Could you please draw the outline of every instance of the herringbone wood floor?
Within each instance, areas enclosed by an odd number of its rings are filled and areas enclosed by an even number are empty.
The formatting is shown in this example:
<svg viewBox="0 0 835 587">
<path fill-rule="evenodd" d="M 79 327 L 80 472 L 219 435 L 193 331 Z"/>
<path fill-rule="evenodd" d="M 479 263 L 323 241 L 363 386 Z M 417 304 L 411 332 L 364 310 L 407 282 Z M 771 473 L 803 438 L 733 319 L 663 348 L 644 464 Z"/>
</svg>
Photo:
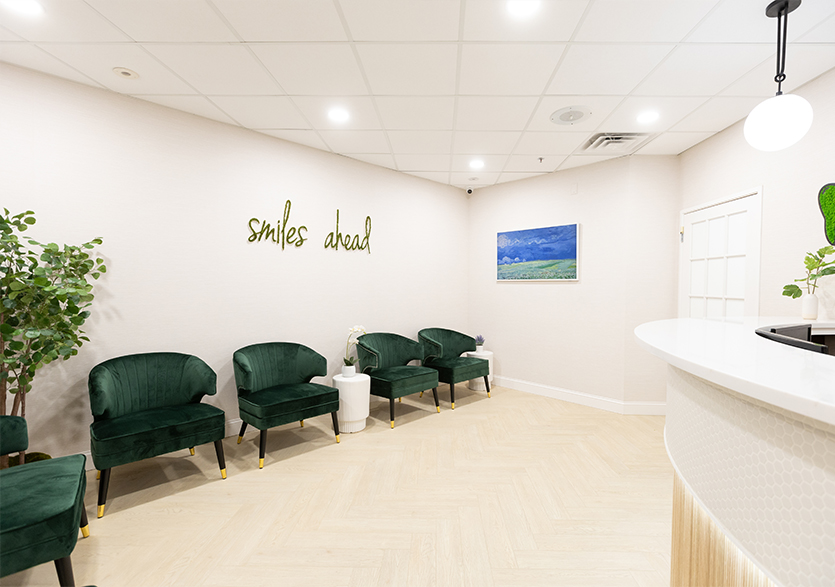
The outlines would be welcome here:
<svg viewBox="0 0 835 587">
<path fill-rule="evenodd" d="M 106 516 L 96 520 L 96 472 L 89 472 L 87 502 L 91 536 L 79 540 L 72 557 L 77 584 L 103 587 L 154 586 L 469 586 L 668 586 L 673 472 L 663 448 L 663 417 L 625 416 L 496 387 L 491 398 L 458 385 L 455 411 L 450 411 L 446 386 L 440 390 L 442 413 L 436 413 L 431 395 L 413 396 L 396 405 L 396 429 L 389 429 L 388 403 L 373 397 L 369 427 L 357 434 L 342 434 L 342 444 L 335 444 L 328 415 L 270 431 L 265 468 L 258 470 L 257 431 L 250 430 L 241 446 L 231 437 L 224 441 L 229 477 L 221 481 L 211 443 L 197 448 L 194 458 L 185 451 L 113 469 Z M 50 563 L 3 579 L 1 585 L 58 585 L 54 567 Z"/>
</svg>

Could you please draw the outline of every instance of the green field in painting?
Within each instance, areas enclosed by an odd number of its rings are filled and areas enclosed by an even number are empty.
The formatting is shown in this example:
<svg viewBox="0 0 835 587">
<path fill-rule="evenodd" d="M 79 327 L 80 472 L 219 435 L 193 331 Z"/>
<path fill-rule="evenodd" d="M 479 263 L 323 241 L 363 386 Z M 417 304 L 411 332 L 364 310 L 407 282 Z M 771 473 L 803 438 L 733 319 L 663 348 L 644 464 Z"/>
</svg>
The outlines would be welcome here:
<svg viewBox="0 0 835 587">
<path fill-rule="evenodd" d="M 497 280 L 548 280 L 577 279 L 576 259 L 562 259 L 560 260 L 542 260 L 509 264 L 505 265 L 501 264 L 497 265 Z"/>
</svg>

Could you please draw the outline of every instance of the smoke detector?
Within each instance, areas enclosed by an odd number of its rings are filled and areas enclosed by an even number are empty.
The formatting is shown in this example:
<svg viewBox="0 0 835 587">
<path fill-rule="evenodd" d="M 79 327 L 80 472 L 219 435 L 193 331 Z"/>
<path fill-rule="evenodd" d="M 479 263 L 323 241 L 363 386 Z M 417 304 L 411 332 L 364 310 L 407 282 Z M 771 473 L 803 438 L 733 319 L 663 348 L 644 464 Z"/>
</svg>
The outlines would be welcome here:
<svg viewBox="0 0 835 587">
<path fill-rule="evenodd" d="M 591 115 L 591 111 L 588 107 L 582 106 L 568 106 L 552 113 L 550 117 L 551 122 L 555 124 L 572 126 L 587 119 Z"/>
<path fill-rule="evenodd" d="M 597 133 L 586 142 L 581 149 L 585 154 L 624 154 L 632 152 L 650 136 L 648 133 Z"/>
</svg>

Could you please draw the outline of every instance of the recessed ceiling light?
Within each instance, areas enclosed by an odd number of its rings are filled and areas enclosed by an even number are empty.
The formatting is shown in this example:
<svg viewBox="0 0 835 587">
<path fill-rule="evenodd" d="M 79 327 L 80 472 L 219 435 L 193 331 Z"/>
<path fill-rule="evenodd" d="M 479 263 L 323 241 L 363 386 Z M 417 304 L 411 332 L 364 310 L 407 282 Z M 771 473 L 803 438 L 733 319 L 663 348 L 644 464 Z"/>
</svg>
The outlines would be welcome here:
<svg viewBox="0 0 835 587">
<path fill-rule="evenodd" d="M 542 0 L 508 0 L 507 7 L 508 12 L 515 18 L 522 19 L 531 17 L 538 11 Z"/>
<path fill-rule="evenodd" d="M 659 113 L 656 111 L 645 111 L 638 115 L 637 122 L 641 124 L 649 124 L 658 120 L 659 118 Z"/>
<path fill-rule="evenodd" d="M 475 159 L 470 161 L 469 165 L 471 169 L 482 169 L 484 166 L 484 161 L 479 159 Z"/>
<path fill-rule="evenodd" d="M 39 16 L 44 14 L 44 10 L 40 3 L 36 0 L 0 0 L 0 2 L 5 8 L 23 15 L 30 16 Z"/>
<path fill-rule="evenodd" d="M 477 177 L 470 177 L 469 176 L 468 181 L 477 181 L 480 179 Z"/>
<path fill-rule="evenodd" d="M 347 122 L 350 118 L 350 113 L 345 109 L 340 107 L 336 107 L 329 110 L 328 114 L 328 118 L 332 121 L 338 123 L 343 123 Z"/>
<path fill-rule="evenodd" d="M 550 120 L 555 124 L 572 126 L 586 119 L 591 115 L 591 110 L 584 106 L 569 106 L 551 113 Z"/>
<path fill-rule="evenodd" d="M 112 70 L 118 77 L 126 79 L 139 79 L 139 74 L 134 71 L 127 68 L 119 67 L 114 67 Z"/>
</svg>

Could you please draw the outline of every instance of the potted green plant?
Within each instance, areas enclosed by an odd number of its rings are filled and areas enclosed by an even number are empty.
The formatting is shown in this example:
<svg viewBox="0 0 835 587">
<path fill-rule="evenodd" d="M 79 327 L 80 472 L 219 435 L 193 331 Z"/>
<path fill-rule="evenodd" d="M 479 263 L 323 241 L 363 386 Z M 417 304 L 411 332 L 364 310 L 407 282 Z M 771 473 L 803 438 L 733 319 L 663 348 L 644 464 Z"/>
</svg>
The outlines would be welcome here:
<svg viewBox="0 0 835 587">
<path fill-rule="evenodd" d="M 829 255 L 835 254 L 835 246 L 826 246 L 813 253 L 807 253 L 804 259 L 806 274 L 804 278 L 793 280 L 797 282 L 784 286 L 782 294 L 795 299 L 804 295 L 804 289 L 806 294 L 803 299 L 802 316 L 803 320 L 812 320 L 817 319 L 818 309 L 818 300 L 815 294 L 818 279 L 825 276 L 835 274 L 835 260 L 827 262 L 825 258 Z M 804 283 L 805 287 L 800 287 L 795 283 Z"/>
<path fill-rule="evenodd" d="M 345 377 L 353 377 L 356 373 L 356 369 L 355 365 L 357 358 L 350 355 L 351 348 L 357 344 L 356 338 L 362 334 L 366 334 L 364 327 L 360 325 L 356 325 L 350 329 L 346 344 L 346 348 L 345 357 L 343 358 L 342 375 Z"/>
<path fill-rule="evenodd" d="M 482 335 L 478 335 L 475 337 L 476 351 L 477 352 L 482 352 L 485 341 L 485 339 Z"/>
<path fill-rule="evenodd" d="M 89 307 L 93 299 L 91 278 L 95 281 L 106 269 L 102 258 L 92 258 L 89 251 L 102 242 L 100 237 L 79 245 L 44 244 L 28 237 L 23 243 L 18 235 L 36 223 L 34 212 L 28 211 L 13 216 L 5 209 L 0 222 L 0 332 L 0 414 L 26 416 L 26 395 L 32 388 L 32 381 L 40 367 L 58 359 L 66 360 L 75 355 L 84 341 L 89 341 L 81 327 L 90 315 Z M 0 459 L 0 468 L 8 464 L 7 456 Z M 7 394 L 11 394 L 10 406 Z M 20 461 L 26 456 L 21 453 Z"/>
</svg>

